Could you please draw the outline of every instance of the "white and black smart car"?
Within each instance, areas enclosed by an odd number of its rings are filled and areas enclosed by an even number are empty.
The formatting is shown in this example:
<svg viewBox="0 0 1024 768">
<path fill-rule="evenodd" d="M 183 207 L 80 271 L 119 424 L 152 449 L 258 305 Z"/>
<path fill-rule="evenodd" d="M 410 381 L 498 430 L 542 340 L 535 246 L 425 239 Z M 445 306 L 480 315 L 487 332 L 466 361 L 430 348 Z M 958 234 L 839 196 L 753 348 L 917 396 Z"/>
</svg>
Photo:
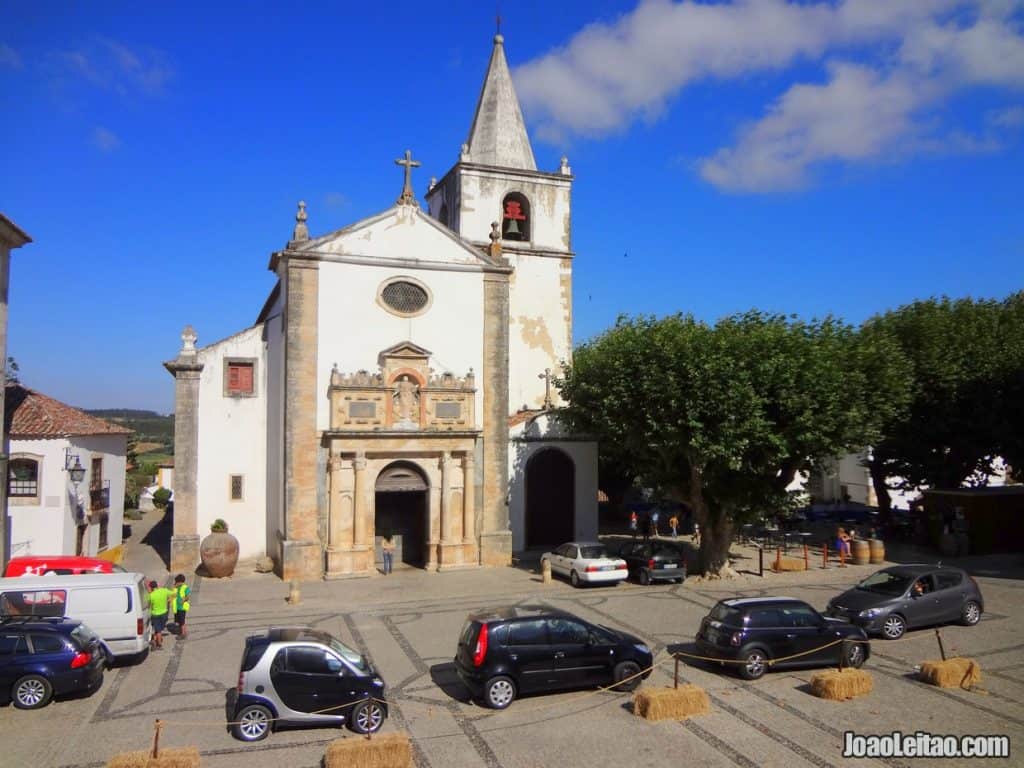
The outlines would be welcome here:
<svg viewBox="0 0 1024 768">
<path fill-rule="evenodd" d="M 367 734 L 379 731 L 388 713 L 388 706 L 384 698 L 385 684 L 367 659 L 327 633 L 306 627 L 279 627 L 246 639 L 237 686 L 228 700 L 227 715 L 233 737 L 250 743 L 265 738 L 270 731 L 282 726 L 339 726 L 346 723 L 357 733 Z"/>
</svg>

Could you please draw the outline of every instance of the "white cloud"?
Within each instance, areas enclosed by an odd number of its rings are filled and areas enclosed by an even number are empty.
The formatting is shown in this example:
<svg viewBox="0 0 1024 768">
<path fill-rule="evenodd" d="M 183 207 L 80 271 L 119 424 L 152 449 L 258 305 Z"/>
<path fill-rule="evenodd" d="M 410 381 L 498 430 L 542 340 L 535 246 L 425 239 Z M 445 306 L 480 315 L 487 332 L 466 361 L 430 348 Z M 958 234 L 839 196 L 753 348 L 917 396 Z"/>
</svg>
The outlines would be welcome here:
<svg viewBox="0 0 1024 768">
<path fill-rule="evenodd" d="M 93 145 L 103 152 L 107 153 L 112 152 L 118 148 L 121 144 L 121 139 L 113 132 L 101 126 L 94 127 L 91 139 Z"/>
<path fill-rule="evenodd" d="M 84 79 L 96 87 L 113 91 L 122 95 L 139 92 L 151 94 L 160 92 L 174 75 L 173 69 L 166 55 L 157 49 L 147 48 L 133 49 L 119 42 L 108 39 L 100 39 L 82 49 L 60 51 L 55 56 L 65 73 Z"/>
<path fill-rule="evenodd" d="M 1024 106 L 1018 105 L 1004 109 L 992 111 L 986 115 L 986 121 L 991 125 L 1006 128 L 1014 128 L 1024 125 Z"/>
<path fill-rule="evenodd" d="M 325 207 L 329 209 L 341 209 L 345 207 L 349 204 L 349 199 L 343 193 L 332 191 L 325 194 L 324 203 Z"/>
<path fill-rule="evenodd" d="M 517 89 L 539 136 L 558 142 L 570 134 L 598 137 L 626 129 L 633 121 L 654 118 L 686 86 L 699 80 L 730 80 L 765 71 L 782 71 L 798 63 L 822 66 L 821 82 L 794 84 L 773 103 L 762 118 L 738 129 L 736 143 L 697 163 L 703 178 L 729 190 L 765 191 L 804 184 L 813 165 L 831 160 L 846 162 L 897 158 L 943 142 L 933 114 L 956 89 L 978 86 L 1024 87 L 1024 40 L 1018 31 L 1021 0 L 922 0 L 914 2 L 871 0 L 801 3 L 778 0 L 745 0 L 716 4 L 651 0 L 613 22 L 593 24 L 582 30 L 566 45 L 515 70 Z M 945 132 L 949 149 L 971 146 L 960 129 Z"/>
<path fill-rule="evenodd" d="M 23 65 L 21 57 L 15 49 L 6 44 L 0 43 L 0 68 L 8 68 L 18 70 L 22 69 Z"/>
</svg>

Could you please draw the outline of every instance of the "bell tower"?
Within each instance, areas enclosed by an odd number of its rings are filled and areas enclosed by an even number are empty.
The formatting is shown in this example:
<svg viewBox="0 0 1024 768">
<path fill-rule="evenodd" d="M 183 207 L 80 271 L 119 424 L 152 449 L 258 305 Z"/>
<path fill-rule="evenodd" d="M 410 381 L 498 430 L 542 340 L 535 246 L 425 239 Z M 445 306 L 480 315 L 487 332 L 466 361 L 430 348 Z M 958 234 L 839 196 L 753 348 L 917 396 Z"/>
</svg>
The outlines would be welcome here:
<svg viewBox="0 0 1024 768">
<path fill-rule="evenodd" d="M 565 156 L 553 173 L 538 170 L 505 56 L 503 35 L 494 36 L 493 48 L 467 140 L 462 144 L 458 161 L 439 182 L 432 181 L 426 195 L 430 215 L 457 233 L 461 238 L 486 251 L 491 243 L 492 224 L 497 222 L 502 256 L 514 271 L 510 279 L 508 307 L 508 410 L 550 408 L 544 370 L 559 371 L 562 361 L 570 360 L 572 345 L 571 189 L 574 178 Z"/>
</svg>

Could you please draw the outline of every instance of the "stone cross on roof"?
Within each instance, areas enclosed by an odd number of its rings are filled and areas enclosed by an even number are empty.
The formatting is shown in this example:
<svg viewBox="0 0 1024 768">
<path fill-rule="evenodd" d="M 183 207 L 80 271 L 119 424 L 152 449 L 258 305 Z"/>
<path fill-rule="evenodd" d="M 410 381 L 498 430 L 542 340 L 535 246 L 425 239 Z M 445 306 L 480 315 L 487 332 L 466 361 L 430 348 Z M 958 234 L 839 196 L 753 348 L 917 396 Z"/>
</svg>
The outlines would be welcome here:
<svg viewBox="0 0 1024 768">
<path fill-rule="evenodd" d="M 404 159 L 397 159 L 393 162 L 404 167 L 404 185 L 402 193 L 398 200 L 398 204 L 418 206 L 418 203 L 413 192 L 411 181 L 411 168 L 421 166 L 421 162 L 412 160 L 412 155 L 411 150 L 406 150 L 404 154 Z"/>
</svg>

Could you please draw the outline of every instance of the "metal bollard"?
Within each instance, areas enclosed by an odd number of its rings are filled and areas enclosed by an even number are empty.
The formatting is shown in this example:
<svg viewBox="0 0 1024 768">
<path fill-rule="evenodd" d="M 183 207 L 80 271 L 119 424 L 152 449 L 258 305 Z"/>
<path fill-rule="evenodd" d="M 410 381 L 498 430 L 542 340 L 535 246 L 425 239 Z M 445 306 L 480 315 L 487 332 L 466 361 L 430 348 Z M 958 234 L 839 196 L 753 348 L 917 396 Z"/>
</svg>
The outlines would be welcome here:
<svg viewBox="0 0 1024 768">
<path fill-rule="evenodd" d="M 827 570 L 828 566 L 828 546 L 826 542 L 823 546 L 823 555 L 822 568 Z"/>
<path fill-rule="evenodd" d="M 809 563 L 809 549 L 807 544 L 805 543 L 803 546 L 804 553 L 805 569 L 809 571 L 810 568 Z"/>
<path fill-rule="evenodd" d="M 290 590 L 288 600 L 289 604 L 293 605 L 297 605 L 301 603 L 301 596 L 299 582 L 297 579 L 293 579 L 290 584 Z"/>
</svg>

